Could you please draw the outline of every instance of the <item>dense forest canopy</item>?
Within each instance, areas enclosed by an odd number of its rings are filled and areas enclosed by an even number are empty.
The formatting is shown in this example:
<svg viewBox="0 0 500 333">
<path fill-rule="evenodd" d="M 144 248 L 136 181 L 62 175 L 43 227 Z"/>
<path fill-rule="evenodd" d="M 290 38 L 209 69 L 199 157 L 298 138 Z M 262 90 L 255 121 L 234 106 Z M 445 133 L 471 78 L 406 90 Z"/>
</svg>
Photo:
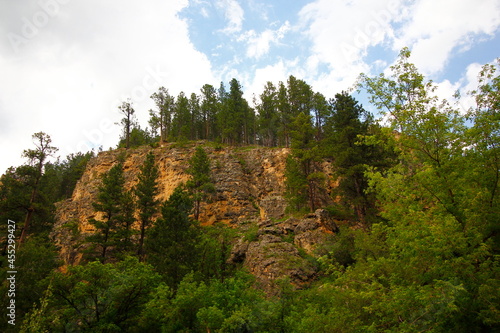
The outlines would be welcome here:
<svg viewBox="0 0 500 333">
<path fill-rule="evenodd" d="M 361 75 L 358 88 L 369 94 L 372 105 L 379 109 L 385 121 L 379 122 L 347 92 L 338 92 L 329 100 L 302 80 L 290 76 L 286 82 L 268 82 L 254 103 L 255 109 L 243 98 L 242 87 L 236 79 L 220 86 L 204 85 L 199 94 L 173 96 L 162 86 L 151 96 L 157 108 L 149 111 L 149 128 L 141 129 L 136 120 L 136 111 L 128 100 L 121 105 L 123 134 L 117 147 L 160 146 L 167 142 L 183 143 L 199 139 L 219 145 L 257 145 L 290 148 L 286 169 L 286 195 L 291 215 L 326 208 L 336 219 L 344 221 L 324 255 L 310 259 L 318 269 L 315 280 L 299 290 L 286 279 L 277 280 L 275 292 L 267 295 L 254 287 L 253 277 L 240 266 L 227 263 L 231 245 L 239 238 L 238 231 L 223 225 L 200 227 L 200 203 L 209 199 L 216 188 L 210 174 L 210 159 L 200 145 L 189 163 L 190 182 L 178 187 L 166 202 L 156 201 L 158 169 L 153 153 L 147 156 L 133 191 L 125 191 L 122 158 L 104 175 L 93 206 L 99 217 L 89 221 L 97 232 L 83 240 L 88 246 L 83 263 L 60 272 L 57 250 L 48 236 L 54 222 L 55 203 L 70 197 L 94 152 L 74 154 L 52 163 L 46 159 L 57 151 L 47 134 L 39 132 L 33 136 L 35 148 L 25 150 L 26 164 L 11 168 L 1 177 L 0 198 L 3 249 L 1 267 L 2 309 L 8 308 L 9 264 L 7 220 L 16 220 L 16 303 L 17 327 L 6 324 L 10 317 L 2 316 L 2 327 L 21 332 L 155 332 L 456 332 L 500 332 L 500 62 L 484 65 L 475 90 L 468 93 L 477 103 L 464 114 L 454 105 L 435 96 L 436 85 L 422 76 L 410 61 L 410 52 L 404 48 L 389 74 L 372 77 Z M 320 196 L 330 176 L 338 183 L 332 205 L 325 207 Z M 335 174 L 324 174 L 321 163 L 330 163 Z M 131 227 L 138 216 L 139 231 Z"/>
</svg>

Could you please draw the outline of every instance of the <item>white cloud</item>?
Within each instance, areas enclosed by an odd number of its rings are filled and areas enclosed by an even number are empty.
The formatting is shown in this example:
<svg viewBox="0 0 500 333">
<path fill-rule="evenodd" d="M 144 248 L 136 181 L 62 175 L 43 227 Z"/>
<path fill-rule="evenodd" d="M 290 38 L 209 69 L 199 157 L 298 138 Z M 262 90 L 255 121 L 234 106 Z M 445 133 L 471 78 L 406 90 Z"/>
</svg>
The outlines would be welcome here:
<svg viewBox="0 0 500 333">
<path fill-rule="evenodd" d="M 242 8 L 236 0 L 217 0 L 216 5 L 219 9 L 224 11 L 225 18 L 229 22 L 223 32 L 229 34 L 240 32 L 242 28 L 242 24 L 244 19 L 244 12 Z"/>
<path fill-rule="evenodd" d="M 268 53 L 270 48 L 271 44 L 276 44 L 280 42 L 285 36 L 286 32 L 290 30 L 290 25 L 287 20 L 279 29 L 275 30 L 267 29 L 260 34 L 256 34 L 254 30 L 249 31 L 239 38 L 242 40 L 248 40 L 248 45 L 246 53 L 247 57 L 258 59 Z"/>
<path fill-rule="evenodd" d="M 484 64 L 475 63 L 471 63 L 467 68 L 465 73 L 462 78 L 458 82 L 461 96 L 460 101 L 460 107 L 461 111 L 465 113 L 471 108 L 476 107 L 476 102 L 473 96 L 469 94 L 472 91 L 477 89 L 479 83 L 478 76 Z"/>
<path fill-rule="evenodd" d="M 400 10 L 399 1 L 379 1 L 357 0 L 350 1 L 334 0 L 317 0 L 307 5 L 300 11 L 299 16 L 306 35 L 313 43 L 312 50 L 321 62 L 329 64 L 333 69 L 342 68 L 362 61 L 366 54 L 368 47 L 384 43 L 388 37 L 394 35 L 390 23 L 400 18 Z"/>
<path fill-rule="evenodd" d="M 183 90 L 187 92 L 197 91 L 205 83 L 218 81 L 213 75 L 210 63 L 205 55 L 197 51 L 190 42 L 187 24 L 178 18 L 177 13 L 187 5 L 187 1 L 156 1 L 147 5 L 133 1 L 111 1 L 103 2 L 95 0 L 83 2 L 70 2 L 60 8 L 60 15 L 53 16 L 49 23 L 15 53 L 5 40 L 0 41 L 4 44 L 0 52 L 0 70 L 3 79 L 0 83 L 0 109 L 2 121 L 0 139 L 7 147 L 2 149 L 4 158 L 0 161 L 0 174 L 9 166 L 21 164 L 20 153 L 31 146 L 31 134 L 42 130 L 51 135 L 54 145 L 61 148 L 60 155 L 101 145 L 106 149 L 117 144 L 119 127 L 112 124 L 120 119 L 117 109 L 118 103 L 128 96 L 133 98 L 138 119 L 143 127 L 147 124 L 148 110 L 153 104 L 149 97 L 162 84 L 175 94 Z M 14 11 L 17 16 L 1 23 L 1 30 L 22 34 L 23 17 L 30 18 L 37 6 L 24 8 L 16 2 L 9 2 L 9 6 L 17 6 Z"/>
<path fill-rule="evenodd" d="M 371 67 L 366 60 L 369 48 L 379 45 L 389 46 L 394 36 L 393 24 L 400 21 L 405 15 L 401 0 L 372 1 L 368 0 L 354 0 L 350 1 L 336 0 L 316 0 L 302 8 L 299 14 L 300 24 L 296 29 L 303 30 L 305 36 L 313 43 L 305 64 L 307 75 L 304 79 L 313 86 L 315 90 L 329 96 L 341 91 L 351 89 L 361 72 L 370 73 Z M 382 62 L 376 61 L 374 66 L 378 67 Z"/>
<path fill-rule="evenodd" d="M 273 64 L 267 65 L 261 68 L 257 68 L 251 82 L 248 82 L 248 87 L 246 87 L 246 97 L 251 104 L 254 96 L 258 100 L 259 96 L 263 91 L 265 85 L 268 81 L 277 86 L 280 81 L 286 82 L 291 74 L 302 80 L 306 73 L 299 65 L 298 59 L 286 60 L 280 59 Z"/>
<path fill-rule="evenodd" d="M 410 10 L 412 14 L 410 18 L 397 33 L 397 37 L 394 42 L 394 49 L 400 49 L 405 46 L 412 48 L 412 59 L 422 72 L 426 74 L 433 74 L 442 70 L 451 56 L 454 50 L 463 51 L 469 49 L 471 45 L 484 35 L 493 35 L 500 25 L 500 2 L 496 0 L 471 1 L 467 0 L 421 0 L 416 2 Z"/>
</svg>

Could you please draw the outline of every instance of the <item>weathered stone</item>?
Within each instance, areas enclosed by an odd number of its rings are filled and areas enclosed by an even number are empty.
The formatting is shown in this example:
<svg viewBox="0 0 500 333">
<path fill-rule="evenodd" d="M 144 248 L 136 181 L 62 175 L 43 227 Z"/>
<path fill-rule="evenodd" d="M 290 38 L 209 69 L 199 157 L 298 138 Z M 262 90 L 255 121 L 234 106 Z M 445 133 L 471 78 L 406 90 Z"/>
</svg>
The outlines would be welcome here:
<svg viewBox="0 0 500 333">
<path fill-rule="evenodd" d="M 318 222 L 315 217 L 311 218 L 310 216 L 306 216 L 304 219 L 299 222 L 295 229 L 295 233 L 299 233 L 308 231 L 318 229 L 320 226 Z"/>
<path fill-rule="evenodd" d="M 316 210 L 315 215 L 319 223 L 324 230 L 328 232 L 332 232 L 335 233 L 339 230 L 333 218 L 327 210 L 323 209 L 320 209 Z"/>
<path fill-rule="evenodd" d="M 319 229 L 314 230 L 310 230 L 297 235 L 294 238 L 294 245 L 301 248 L 306 251 L 309 255 L 316 256 L 318 255 L 317 251 L 318 247 L 325 243 L 331 235 Z"/>
<path fill-rule="evenodd" d="M 283 234 L 283 231 L 280 229 L 276 227 L 265 227 L 267 228 L 263 228 L 259 229 L 258 233 L 256 234 L 261 235 L 268 234 L 275 235 L 279 236 Z"/>
<path fill-rule="evenodd" d="M 279 223 L 278 226 L 283 232 L 283 233 L 287 235 L 295 232 L 295 230 L 300 222 L 301 221 L 296 218 L 292 217 L 283 222 Z"/>
<path fill-rule="evenodd" d="M 249 246 L 249 242 L 242 240 L 244 239 L 240 239 L 233 247 L 227 262 L 235 264 L 237 263 L 241 263 L 245 260 L 247 251 Z"/>
<path fill-rule="evenodd" d="M 234 245 L 228 261 L 232 263 L 242 263 L 264 284 L 271 285 L 275 279 L 289 275 L 295 284 L 299 284 L 312 278 L 316 272 L 310 262 L 301 257 L 296 246 L 302 247 L 308 252 L 314 248 L 314 238 L 299 235 L 312 230 L 333 232 L 335 228 L 334 222 L 322 212 L 318 212 L 306 220 L 293 218 L 280 222 L 275 221 L 284 217 L 286 205 L 284 198 L 286 158 L 290 149 L 255 148 L 242 151 L 235 148 L 216 149 L 209 147 L 204 147 L 211 160 L 212 168 L 212 179 L 215 185 L 216 192 L 211 199 L 201 205 L 200 221 L 203 226 L 221 222 L 245 232 L 258 225 L 257 241 L 251 242 L 241 240 Z M 96 200 L 102 175 L 117 163 L 120 153 L 125 155 L 124 166 L 125 188 L 130 191 L 137 183 L 137 177 L 147 154 L 152 151 L 155 155 L 160 174 L 158 180 L 159 192 L 157 200 L 166 201 L 178 185 L 187 181 L 190 177 L 186 172 L 188 162 L 195 150 L 195 145 L 183 148 L 177 148 L 165 143 L 162 147 L 153 149 L 148 147 L 127 150 L 123 149 L 99 153 L 99 155 L 90 161 L 82 177 L 76 185 L 72 198 L 57 204 L 56 222 L 51 236 L 61 249 L 61 256 L 67 264 L 77 264 L 81 259 L 82 250 L 85 246 L 84 238 L 94 232 L 94 227 L 88 222 L 92 218 L 100 219 L 100 214 L 95 212 L 92 205 Z M 332 201 L 327 194 L 321 202 Z M 294 241 L 292 237 L 295 232 L 299 237 Z M 288 237 L 288 243 L 282 237 Z"/>
<path fill-rule="evenodd" d="M 260 201 L 259 205 L 261 209 L 261 218 L 266 219 L 279 219 L 283 217 L 287 206 L 287 202 L 282 196 L 278 196 L 274 195 L 272 196 L 270 195 L 265 197 Z"/>
<path fill-rule="evenodd" d="M 299 252 L 294 245 L 283 241 L 277 236 L 265 234 L 259 237 L 259 241 L 250 243 L 248 247 L 244 264 L 252 274 L 256 276 L 259 285 L 267 291 L 272 292 L 274 288 L 274 281 L 281 278 L 287 277 L 291 277 L 291 282 L 300 287 L 303 282 L 308 281 L 316 274 L 316 268 L 308 261 L 300 256 Z"/>
</svg>

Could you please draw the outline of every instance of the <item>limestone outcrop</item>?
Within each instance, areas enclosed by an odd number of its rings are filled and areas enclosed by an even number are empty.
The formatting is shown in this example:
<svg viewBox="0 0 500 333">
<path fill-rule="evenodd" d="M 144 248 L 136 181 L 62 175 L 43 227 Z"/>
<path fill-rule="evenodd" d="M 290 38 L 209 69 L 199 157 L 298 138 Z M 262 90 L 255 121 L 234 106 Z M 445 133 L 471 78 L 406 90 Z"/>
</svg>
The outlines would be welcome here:
<svg viewBox="0 0 500 333">
<path fill-rule="evenodd" d="M 264 284 L 284 276 L 290 276 L 292 280 L 299 284 L 311 279 L 315 273 L 315 267 L 303 256 L 313 255 L 318 244 L 337 230 L 335 224 L 325 211 L 321 210 L 302 219 L 286 218 L 285 181 L 285 166 L 289 148 L 225 148 L 203 145 L 211 161 L 211 175 L 217 191 L 210 201 L 202 204 L 200 219 L 201 225 L 209 225 L 215 223 L 224 223 L 230 227 L 239 228 L 243 234 L 249 227 L 257 230 L 256 238 L 250 241 L 241 239 L 234 245 L 230 261 L 235 263 L 241 262 Z M 61 257 L 67 265 L 77 264 L 81 258 L 81 253 L 85 246 L 83 239 L 94 231 L 93 226 L 87 221 L 97 217 L 92 205 L 95 201 L 103 173 L 107 172 L 118 161 L 119 155 L 124 155 L 124 173 L 127 189 L 131 189 L 137 182 L 137 176 L 147 154 L 151 151 L 155 154 L 160 173 L 158 181 L 159 187 L 158 200 L 163 201 L 167 200 L 176 187 L 190 178 L 187 172 L 188 162 L 195 150 L 196 144 L 182 147 L 171 145 L 155 148 L 145 147 L 127 150 L 121 149 L 99 153 L 97 157 L 90 161 L 71 198 L 57 204 L 56 222 L 51 236 L 60 248 Z M 327 192 L 322 199 L 327 205 L 331 200 Z M 331 189 L 327 185 L 326 192 Z"/>
</svg>

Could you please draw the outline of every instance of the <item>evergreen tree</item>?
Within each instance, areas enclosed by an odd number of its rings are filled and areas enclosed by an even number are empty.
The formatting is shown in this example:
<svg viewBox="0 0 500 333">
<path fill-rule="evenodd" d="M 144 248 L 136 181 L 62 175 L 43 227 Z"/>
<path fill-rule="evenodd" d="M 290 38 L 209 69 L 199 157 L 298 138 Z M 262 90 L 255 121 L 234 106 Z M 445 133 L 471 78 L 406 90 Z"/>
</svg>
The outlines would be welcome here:
<svg viewBox="0 0 500 333">
<path fill-rule="evenodd" d="M 309 85 L 304 81 L 296 78 L 292 75 L 290 75 L 287 84 L 287 88 L 288 102 L 290 106 L 291 117 L 294 118 L 300 113 L 309 114 L 313 108 L 313 98 L 314 94 L 310 85 Z"/>
<path fill-rule="evenodd" d="M 155 156 L 151 151 L 146 157 L 146 159 L 140 170 L 141 171 L 138 177 L 139 181 L 134 190 L 134 192 L 137 197 L 137 207 L 139 212 L 140 226 L 140 233 L 138 249 L 138 254 L 140 259 L 143 260 L 145 255 L 144 250 L 144 242 L 146 231 L 152 221 L 153 216 L 157 211 L 158 202 L 155 198 L 158 193 L 158 187 L 157 180 L 159 173 L 158 169 L 155 163 Z"/>
<path fill-rule="evenodd" d="M 89 221 L 96 229 L 95 233 L 87 237 L 87 241 L 91 242 L 95 246 L 97 246 L 101 248 L 99 259 L 103 262 L 107 259 L 109 247 L 117 245 L 117 237 L 120 237 L 121 226 L 124 221 L 124 204 L 130 204 L 125 201 L 124 187 L 125 181 L 123 175 L 123 162 L 119 161 L 107 172 L 102 176 L 102 183 L 98 189 L 97 201 L 93 203 L 94 211 L 102 213 L 102 220 L 98 220 L 93 218 Z"/>
<path fill-rule="evenodd" d="M 306 198 L 310 210 L 313 211 L 318 207 L 318 192 L 324 180 L 324 175 L 318 171 L 317 163 L 320 158 L 320 151 L 317 143 L 314 138 L 315 132 L 312 124 L 311 115 L 307 115 L 301 112 L 295 119 L 292 124 L 291 135 L 291 156 L 287 161 L 286 179 L 287 189 L 287 195 L 290 201 L 295 203 L 295 209 L 301 209 Z"/>
<path fill-rule="evenodd" d="M 314 125 L 316 129 L 316 140 L 319 141 L 323 138 L 324 126 L 327 118 L 330 112 L 330 109 L 325 97 L 325 96 L 320 93 L 314 93 L 313 97 L 312 106 L 313 115 L 314 121 Z"/>
<path fill-rule="evenodd" d="M 134 212 L 135 214 L 135 199 L 131 192 L 124 191 L 121 203 L 121 213 L 119 214 L 117 219 L 118 221 L 114 244 L 116 250 L 122 258 L 133 253 L 133 245 L 132 236 L 137 232 L 133 229 L 133 225 L 135 221 Z"/>
<path fill-rule="evenodd" d="M 202 126 L 201 119 L 200 101 L 198 95 L 192 93 L 189 99 L 189 112 L 191 117 L 190 121 L 191 125 L 191 132 L 189 138 L 192 140 L 197 140 L 201 139 L 202 135 Z"/>
<path fill-rule="evenodd" d="M 206 83 L 201 89 L 201 104 L 200 108 L 201 116 L 201 120 L 203 129 L 201 139 L 214 140 L 217 136 L 218 132 L 216 127 L 216 123 L 218 107 L 217 104 L 218 102 L 216 89 L 212 86 Z"/>
<path fill-rule="evenodd" d="M 67 198 L 71 197 L 76 184 L 83 174 L 86 168 L 88 162 L 94 155 L 94 151 L 89 151 L 91 152 L 83 153 L 79 152 L 74 154 L 71 154 L 66 157 L 66 160 L 61 163 L 61 172 L 59 188 L 59 193 L 57 201 Z"/>
<path fill-rule="evenodd" d="M 278 130 L 279 145 L 290 147 L 290 125 L 293 117 L 291 111 L 291 106 L 288 99 L 288 94 L 286 86 L 283 82 L 279 82 L 278 95 L 277 99 L 278 106 L 279 118 L 280 124 Z"/>
<path fill-rule="evenodd" d="M 368 181 L 365 175 L 368 167 L 382 166 L 386 157 L 383 150 L 378 148 L 374 145 L 367 145 L 361 142 L 361 137 L 372 135 L 375 127 L 372 117 L 354 98 L 346 93 L 335 94 L 335 98 L 331 102 L 331 114 L 326 121 L 324 145 L 326 156 L 332 157 L 335 172 L 339 182 L 338 191 L 343 205 L 355 211 L 358 219 L 363 222 L 373 204 L 374 198 L 370 198 L 366 192 L 368 188 Z"/>
<path fill-rule="evenodd" d="M 257 105 L 258 117 L 259 139 L 264 146 L 273 147 L 277 145 L 277 135 L 279 120 L 278 110 L 277 89 L 271 82 L 267 82 L 263 92 L 260 96 L 260 104 Z"/>
<path fill-rule="evenodd" d="M 33 135 L 33 139 L 36 147 L 36 149 L 28 149 L 23 152 L 23 156 L 29 160 L 29 163 L 24 170 L 29 171 L 29 186 L 31 191 L 27 207 L 27 210 L 22 231 L 19 239 L 19 243 L 22 244 L 25 240 L 30 230 L 33 214 L 36 210 L 36 202 L 39 192 L 40 182 L 42 178 L 46 161 L 48 157 L 52 156 L 59 150 L 55 147 L 51 146 L 52 141 L 49 135 L 42 132 L 38 132 Z"/>
<path fill-rule="evenodd" d="M 134 110 L 130 101 L 127 101 L 122 103 L 119 107 L 120 112 L 124 115 L 124 118 L 122 118 L 121 123 L 123 127 L 123 137 L 125 140 L 125 147 L 126 149 L 130 148 L 130 138 L 131 132 L 136 123 L 134 113 L 135 115 L 135 110 Z"/>
<path fill-rule="evenodd" d="M 197 260 L 196 245 L 198 243 L 199 235 L 198 225 L 189 217 L 192 207 L 192 202 L 187 192 L 181 187 L 177 187 L 169 198 L 162 206 L 162 216 L 150 229 L 148 238 L 146 238 L 147 259 L 156 269 L 159 273 L 163 275 L 164 279 L 171 288 L 175 289 L 185 275 L 195 268 Z"/>
<path fill-rule="evenodd" d="M 220 94 L 227 96 L 222 101 L 222 106 L 218 114 L 220 118 L 218 122 L 220 127 L 223 142 L 233 145 L 240 143 L 248 144 L 253 142 L 254 127 L 255 121 L 255 116 L 248 103 L 243 97 L 242 87 L 238 81 L 233 78 L 230 82 L 230 91 L 226 94 L 222 84 Z"/>
<path fill-rule="evenodd" d="M 150 133 L 147 128 L 145 130 L 141 129 L 140 125 L 135 124 L 132 129 L 130 133 L 129 140 L 129 148 L 139 147 L 141 146 L 153 144 L 157 140 L 154 138 L 154 134 Z M 118 148 L 126 148 L 127 143 L 126 142 L 126 138 L 122 137 L 118 145 Z"/>
<path fill-rule="evenodd" d="M 157 111 L 149 110 L 150 118 L 149 123 L 154 132 L 158 129 L 160 129 L 160 141 L 165 142 L 170 134 L 172 118 L 172 114 L 174 113 L 175 98 L 169 94 L 168 90 L 164 87 L 160 87 L 158 92 L 153 93 L 151 97 L 154 101 L 157 107 Z"/>
<path fill-rule="evenodd" d="M 189 167 L 187 171 L 192 177 L 186 184 L 186 187 L 192 196 L 194 207 L 194 219 L 199 220 L 201 202 L 207 198 L 209 194 L 215 192 L 214 184 L 211 181 L 210 172 L 211 174 L 210 165 L 210 161 L 205 151 L 202 147 L 197 147 L 195 152 L 189 163 Z"/>
<path fill-rule="evenodd" d="M 175 109 L 175 113 L 172 124 L 172 137 L 177 140 L 189 140 L 191 136 L 192 125 L 192 116 L 190 110 L 189 104 L 189 100 L 184 93 L 185 92 L 180 92 L 176 100 Z"/>
</svg>

